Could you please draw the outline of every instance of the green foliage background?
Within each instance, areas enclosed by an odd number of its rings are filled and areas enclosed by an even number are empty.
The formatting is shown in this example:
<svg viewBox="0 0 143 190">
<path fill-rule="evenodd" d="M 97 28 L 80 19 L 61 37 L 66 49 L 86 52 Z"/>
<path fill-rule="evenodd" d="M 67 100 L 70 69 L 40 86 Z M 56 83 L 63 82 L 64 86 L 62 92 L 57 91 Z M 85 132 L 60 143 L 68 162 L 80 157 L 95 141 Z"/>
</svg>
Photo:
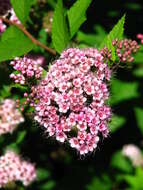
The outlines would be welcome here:
<svg viewBox="0 0 143 190">
<path fill-rule="evenodd" d="M 143 98 L 142 94 L 143 90 L 143 45 L 140 49 L 135 58 L 135 61 L 131 64 L 125 64 L 116 71 L 114 71 L 110 86 L 111 95 L 110 102 L 113 112 L 113 118 L 109 126 L 111 133 L 108 139 L 100 142 L 96 152 L 83 158 L 65 144 L 60 144 L 48 138 L 44 132 L 33 120 L 29 109 L 25 109 L 24 114 L 26 121 L 12 134 L 7 134 L 0 137 L 0 141 L 1 155 L 9 148 L 16 150 L 24 157 L 29 159 L 36 164 L 38 177 L 38 180 L 25 189 L 20 182 L 13 188 L 20 190 L 28 189 L 35 190 L 115 190 L 142 190 L 143 168 L 134 168 L 130 162 L 122 155 L 121 150 L 124 144 L 133 143 L 137 145 L 143 150 Z M 112 60 L 116 60 L 115 50 L 111 42 L 114 38 L 122 39 L 124 30 L 124 37 L 136 39 L 136 34 L 143 33 L 142 29 L 143 19 L 142 12 L 143 10 L 142 3 L 137 1 L 131 2 L 127 0 L 123 2 L 120 0 L 118 2 L 102 0 L 98 2 L 93 0 L 62 1 L 50 0 L 41 1 L 31 0 L 11 0 L 11 4 L 20 20 L 30 32 L 44 44 L 55 49 L 59 54 L 64 48 L 71 47 L 95 47 L 99 49 L 105 45 L 113 50 L 112 56 Z M 22 103 L 24 100 L 20 93 L 25 89 L 18 85 L 14 85 L 8 76 L 12 72 L 8 62 L 16 56 L 23 56 L 29 52 L 35 54 L 41 54 L 45 56 L 47 61 L 45 69 L 48 69 L 50 61 L 56 59 L 41 48 L 37 46 L 19 30 L 15 26 L 11 26 L 0 36 L 0 100 L 7 98 L 20 99 Z M 49 11 L 53 11 L 54 13 L 51 33 L 46 33 L 43 27 L 43 19 Z"/>
</svg>

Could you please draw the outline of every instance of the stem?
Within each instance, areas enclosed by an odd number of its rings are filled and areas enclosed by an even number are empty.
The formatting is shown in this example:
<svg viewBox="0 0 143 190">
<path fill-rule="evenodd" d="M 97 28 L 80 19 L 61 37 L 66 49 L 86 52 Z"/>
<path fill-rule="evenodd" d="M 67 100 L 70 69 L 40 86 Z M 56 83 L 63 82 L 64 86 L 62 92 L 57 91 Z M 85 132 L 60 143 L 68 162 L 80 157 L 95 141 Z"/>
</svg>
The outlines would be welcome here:
<svg viewBox="0 0 143 190">
<path fill-rule="evenodd" d="M 20 29 L 27 37 L 31 39 L 33 43 L 43 48 L 48 52 L 54 55 L 56 55 L 56 51 L 53 49 L 48 47 L 39 41 L 30 34 L 24 26 L 25 25 L 19 24 L 15 23 L 17 22 L 11 21 L 8 19 L 1 16 L 0 15 L 0 19 L 5 22 L 11 25 L 13 25 Z"/>
</svg>

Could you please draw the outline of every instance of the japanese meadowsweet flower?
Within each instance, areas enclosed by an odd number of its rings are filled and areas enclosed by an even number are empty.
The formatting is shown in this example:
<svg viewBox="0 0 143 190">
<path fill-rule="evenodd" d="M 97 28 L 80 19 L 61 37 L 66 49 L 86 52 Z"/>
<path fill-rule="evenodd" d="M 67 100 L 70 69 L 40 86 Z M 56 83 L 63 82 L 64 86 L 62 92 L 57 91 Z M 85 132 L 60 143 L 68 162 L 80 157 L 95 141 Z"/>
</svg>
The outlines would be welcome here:
<svg viewBox="0 0 143 190">
<path fill-rule="evenodd" d="M 143 156 L 141 151 L 136 145 L 132 144 L 126 144 L 128 145 L 124 145 L 122 150 L 122 154 L 130 159 L 133 165 L 133 166 L 137 167 L 138 166 L 143 166 Z"/>
<path fill-rule="evenodd" d="M 36 179 L 36 170 L 34 164 L 33 164 L 22 159 L 19 155 L 12 151 L 7 151 L 4 155 L 0 157 L 0 188 L 3 187 L 4 187 L 9 183 L 19 181 L 21 181 L 25 187 L 26 186 L 30 184 L 30 183 Z"/>
<path fill-rule="evenodd" d="M 143 34 L 137 34 L 137 37 L 140 41 L 142 45 L 143 43 Z"/>
<path fill-rule="evenodd" d="M 6 27 L 6 25 L 2 23 L 4 22 L 0 19 L 0 34 L 5 31 Z"/>
<path fill-rule="evenodd" d="M 18 24 L 20 24 L 21 23 L 17 16 L 16 15 L 14 10 L 12 9 L 11 8 L 10 13 L 11 13 L 10 20 Z"/>
<path fill-rule="evenodd" d="M 46 129 L 46 132 L 51 136 L 55 137 L 57 141 L 63 142 L 68 141 L 71 147 L 75 148 L 80 154 L 86 154 L 95 150 L 96 147 L 99 140 L 99 133 L 102 133 L 105 138 L 108 134 L 107 124 L 111 116 L 111 112 L 110 107 L 106 105 L 106 101 L 109 96 L 108 88 L 107 87 L 107 83 L 110 79 L 111 72 L 106 63 L 104 63 L 102 55 L 97 50 L 92 48 L 86 49 L 69 48 L 62 53 L 59 59 L 53 62 L 46 77 L 37 86 L 33 86 L 30 96 L 32 101 L 31 103 L 35 108 L 35 120 Z"/>
<path fill-rule="evenodd" d="M 7 99 L 3 100 L 0 104 L 0 135 L 7 133 L 12 133 L 18 125 L 19 124 L 24 121 L 24 119 L 22 115 L 21 114 L 17 108 L 16 110 L 16 105 L 15 101 L 14 101 L 10 99 Z"/>
<path fill-rule="evenodd" d="M 12 73 L 10 76 L 10 78 L 15 79 L 13 80 L 17 83 L 20 83 L 21 85 L 25 84 L 26 79 L 35 77 L 37 79 L 39 79 L 41 77 L 43 69 L 42 68 L 39 64 L 39 62 L 33 59 L 26 57 L 22 58 L 15 58 L 12 62 L 11 60 L 10 65 L 12 65 L 15 70 L 19 72 L 17 73 Z"/>
</svg>

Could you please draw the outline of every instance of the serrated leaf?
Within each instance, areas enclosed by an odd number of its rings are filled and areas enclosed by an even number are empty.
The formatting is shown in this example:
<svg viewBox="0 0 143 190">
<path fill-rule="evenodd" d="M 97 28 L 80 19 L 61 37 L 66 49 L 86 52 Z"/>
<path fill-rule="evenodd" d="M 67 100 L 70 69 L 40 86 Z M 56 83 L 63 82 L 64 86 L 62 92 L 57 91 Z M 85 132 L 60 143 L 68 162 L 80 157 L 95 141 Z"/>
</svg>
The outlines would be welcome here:
<svg viewBox="0 0 143 190">
<path fill-rule="evenodd" d="M 52 40 L 54 47 L 58 53 L 61 53 L 62 50 L 66 48 L 69 41 L 68 29 L 67 26 L 65 18 L 63 4 L 62 0 L 58 0 L 54 13 L 53 17 L 52 28 Z"/>
<path fill-rule="evenodd" d="M 136 107 L 135 110 L 136 119 L 137 121 L 137 125 L 142 133 L 143 135 L 143 108 Z"/>
<path fill-rule="evenodd" d="M 125 16 L 126 15 L 124 15 L 113 28 L 110 32 L 104 39 L 100 46 L 100 48 L 103 48 L 105 46 L 109 49 L 113 50 L 112 51 L 111 58 L 114 62 L 116 57 L 115 53 L 115 49 L 113 45 L 112 46 L 112 41 L 115 39 L 120 39 L 118 40 L 122 39 L 124 30 Z"/>
<path fill-rule="evenodd" d="M 86 19 L 86 11 L 90 4 L 92 0 L 77 0 L 69 10 L 67 13 L 68 17 L 69 24 L 70 30 L 70 37 L 72 38 L 76 32 L 77 32 L 79 28 Z"/>
<path fill-rule="evenodd" d="M 117 115 L 114 115 L 112 118 L 112 120 L 109 124 L 109 128 L 112 133 L 119 129 L 121 126 L 122 128 L 122 126 L 125 122 L 125 118 Z"/>
<path fill-rule="evenodd" d="M 11 3 L 14 10 L 16 14 L 16 15 L 23 24 L 25 24 L 25 23 L 27 20 L 29 15 L 30 9 L 32 5 L 33 4 L 37 1 L 34 0 L 10 0 Z"/>
<path fill-rule="evenodd" d="M 2 34 L 1 38 L 1 42 L 3 42 L 9 39 L 14 38 L 15 38 L 17 34 L 17 36 L 21 35 L 21 31 L 18 29 L 16 29 L 18 28 L 14 26 L 10 26 L 10 28 L 9 26 L 3 34 Z"/>
<path fill-rule="evenodd" d="M 22 56 L 22 55 L 26 54 L 33 49 L 35 45 L 33 43 L 25 34 L 15 27 L 14 26 L 10 26 L 3 34 L 0 43 L 0 61 L 4 61 L 12 59 L 18 56 Z"/>
</svg>

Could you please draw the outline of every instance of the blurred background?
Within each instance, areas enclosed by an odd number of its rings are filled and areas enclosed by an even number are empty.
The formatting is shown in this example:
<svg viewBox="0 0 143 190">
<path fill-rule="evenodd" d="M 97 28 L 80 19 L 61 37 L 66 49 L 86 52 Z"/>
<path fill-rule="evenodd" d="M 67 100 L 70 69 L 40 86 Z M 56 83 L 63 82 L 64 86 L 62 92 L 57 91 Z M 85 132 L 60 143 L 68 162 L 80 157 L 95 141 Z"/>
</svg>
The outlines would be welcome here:
<svg viewBox="0 0 143 190">
<path fill-rule="evenodd" d="M 114 71 L 110 86 L 111 97 L 110 101 L 113 113 L 113 120 L 109 123 L 110 133 L 109 138 L 101 140 L 95 152 L 90 155 L 81 157 L 77 153 L 65 144 L 60 144 L 54 140 L 48 138 L 42 129 L 32 119 L 32 115 L 27 111 L 24 112 L 25 122 L 18 127 L 13 134 L 6 134 L 0 137 L 1 154 L 7 148 L 11 148 L 15 149 L 24 157 L 35 163 L 38 170 L 38 180 L 25 189 L 37 190 L 105 190 L 143 190 L 143 106 L 143 46 L 137 54 L 133 63 L 121 65 L 124 66 Z M 116 1 L 110 0 L 103 0 L 97 1 L 93 0 L 87 12 L 87 19 L 78 32 L 71 46 L 88 47 L 97 47 L 101 43 L 103 39 L 122 16 L 126 13 L 125 32 L 125 37 L 137 40 L 136 35 L 143 32 L 143 2 L 138 0 L 120 0 Z M 42 42 L 50 45 L 51 27 L 53 11 L 55 7 L 56 1 L 52 0 L 37 0 L 37 3 L 32 7 L 30 19 L 28 23 L 29 31 Z M 12 98 L 16 99 L 21 97 L 21 89 L 10 88 L 11 81 L 8 75 L 12 72 L 8 64 L 2 63 L 0 66 L 0 99 L 8 98 Z M 52 58 L 40 48 L 34 48 L 33 55 L 37 54 L 46 58 L 44 65 L 48 69 L 48 61 Z M 75 1 L 71 0 L 64 0 L 65 8 L 69 8 Z M 22 190 L 26 188 L 19 184 L 18 189 Z"/>
</svg>

